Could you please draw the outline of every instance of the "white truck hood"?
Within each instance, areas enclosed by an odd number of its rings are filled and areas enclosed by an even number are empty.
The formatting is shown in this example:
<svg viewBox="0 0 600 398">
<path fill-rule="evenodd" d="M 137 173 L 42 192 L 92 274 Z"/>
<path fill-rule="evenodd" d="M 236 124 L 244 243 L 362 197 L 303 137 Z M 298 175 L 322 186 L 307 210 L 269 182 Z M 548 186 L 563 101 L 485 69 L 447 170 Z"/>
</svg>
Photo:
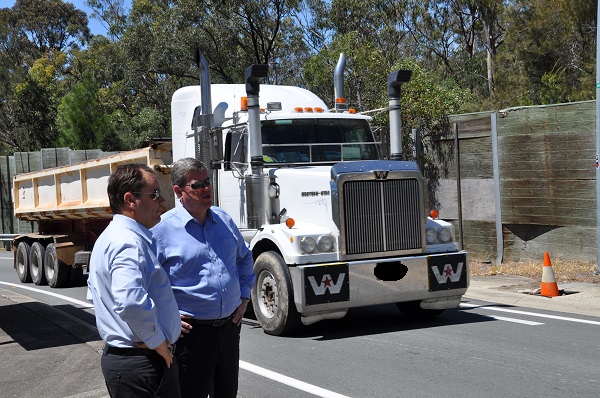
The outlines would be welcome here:
<svg viewBox="0 0 600 398">
<path fill-rule="evenodd" d="M 286 215 L 297 221 L 307 222 L 329 228 L 337 234 L 338 230 L 332 218 L 332 208 L 330 183 L 331 179 L 331 166 L 308 166 L 304 167 L 269 169 L 269 174 L 279 186 L 279 211 L 285 208 L 287 211 Z"/>
</svg>

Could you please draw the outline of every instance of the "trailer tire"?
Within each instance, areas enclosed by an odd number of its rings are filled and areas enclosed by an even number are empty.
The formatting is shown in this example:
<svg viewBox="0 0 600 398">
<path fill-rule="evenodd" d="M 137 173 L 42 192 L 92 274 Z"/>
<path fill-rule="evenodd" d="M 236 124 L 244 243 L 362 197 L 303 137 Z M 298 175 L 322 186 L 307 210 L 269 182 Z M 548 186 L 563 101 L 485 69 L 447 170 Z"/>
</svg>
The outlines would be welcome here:
<svg viewBox="0 0 600 398">
<path fill-rule="evenodd" d="M 288 334 L 300 325 L 300 315 L 297 311 L 294 303 L 293 288 L 290 272 L 281 255 L 273 251 L 269 251 L 259 255 L 255 262 L 254 271 L 257 277 L 256 283 L 251 292 L 251 300 L 256 318 L 266 334 L 279 336 Z"/>
<path fill-rule="evenodd" d="M 438 309 L 423 309 L 420 305 L 420 301 L 411 301 L 405 302 L 396 303 L 397 308 L 408 318 L 416 320 L 423 320 L 435 318 L 444 312 L 444 310 Z"/>
<path fill-rule="evenodd" d="M 51 243 L 45 248 L 44 265 L 44 270 L 47 281 L 50 287 L 55 288 L 59 288 L 68 287 L 70 279 L 70 266 L 58 259 L 55 244 Z"/>
<path fill-rule="evenodd" d="M 23 283 L 31 283 L 32 281 L 29 262 L 30 245 L 25 242 L 20 242 L 17 247 L 16 254 L 15 252 L 16 260 L 16 271 L 20 281 Z"/>
<path fill-rule="evenodd" d="M 44 258 L 45 250 L 42 244 L 38 242 L 34 242 L 31 246 L 29 260 L 31 277 L 35 285 L 42 285 L 46 284 L 46 279 L 45 277 L 43 264 Z"/>
</svg>

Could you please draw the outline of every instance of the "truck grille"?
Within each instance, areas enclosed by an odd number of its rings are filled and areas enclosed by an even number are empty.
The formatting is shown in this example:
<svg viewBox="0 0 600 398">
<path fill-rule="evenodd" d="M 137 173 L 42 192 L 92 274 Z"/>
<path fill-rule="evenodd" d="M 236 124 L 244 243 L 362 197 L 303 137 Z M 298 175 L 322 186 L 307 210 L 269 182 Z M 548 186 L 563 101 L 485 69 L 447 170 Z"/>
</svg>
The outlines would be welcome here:
<svg viewBox="0 0 600 398">
<path fill-rule="evenodd" d="M 370 253 L 420 249 L 422 245 L 420 193 L 417 179 L 399 179 L 401 180 L 355 181 L 346 181 L 343 185 L 343 192 L 345 248 L 346 255 L 352 255 Z"/>
</svg>

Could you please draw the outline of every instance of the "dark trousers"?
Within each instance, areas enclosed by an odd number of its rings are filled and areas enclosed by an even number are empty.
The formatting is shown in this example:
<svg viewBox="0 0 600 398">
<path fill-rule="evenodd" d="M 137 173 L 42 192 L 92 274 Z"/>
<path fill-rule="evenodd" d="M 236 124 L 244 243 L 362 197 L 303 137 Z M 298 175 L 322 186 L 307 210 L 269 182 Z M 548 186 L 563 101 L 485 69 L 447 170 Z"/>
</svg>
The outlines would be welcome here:
<svg viewBox="0 0 600 398">
<path fill-rule="evenodd" d="M 168 369 L 164 360 L 157 352 L 153 351 L 147 355 L 121 355 L 108 353 L 105 346 L 101 360 L 101 367 L 109 394 L 113 398 L 147 397 L 152 398 L 158 397 L 163 398 L 181 398 L 178 382 L 178 368 L 176 359 Z"/>
<path fill-rule="evenodd" d="M 230 319 L 222 326 L 195 324 L 192 319 L 189 323 L 194 327 L 188 334 L 178 340 L 175 352 L 179 366 L 179 377 L 182 397 L 206 398 L 210 393 L 210 398 L 236 398 L 238 387 L 239 361 L 239 346 L 241 325 L 237 327 Z"/>
</svg>

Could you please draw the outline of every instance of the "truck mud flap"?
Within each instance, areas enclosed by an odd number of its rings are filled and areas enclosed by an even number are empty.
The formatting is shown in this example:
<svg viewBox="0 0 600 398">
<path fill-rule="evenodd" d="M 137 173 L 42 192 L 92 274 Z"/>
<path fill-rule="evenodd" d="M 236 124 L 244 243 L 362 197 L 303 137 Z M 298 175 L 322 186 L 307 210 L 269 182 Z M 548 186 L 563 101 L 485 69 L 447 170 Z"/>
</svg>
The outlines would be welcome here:
<svg viewBox="0 0 600 398">
<path fill-rule="evenodd" d="M 454 254 L 430 256 L 427 259 L 428 275 L 429 291 L 440 291 L 454 289 L 467 288 L 467 269 L 466 254 L 465 253 Z"/>
<path fill-rule="evenodd" d="M 350 301 L 350 292 L 349 269 L 348 264 L 336 264 L 334 265 L 328 265 L 305 267 L 303 271 L 305 294 L 305 306 L 335 302 Z"/>
</svg>

